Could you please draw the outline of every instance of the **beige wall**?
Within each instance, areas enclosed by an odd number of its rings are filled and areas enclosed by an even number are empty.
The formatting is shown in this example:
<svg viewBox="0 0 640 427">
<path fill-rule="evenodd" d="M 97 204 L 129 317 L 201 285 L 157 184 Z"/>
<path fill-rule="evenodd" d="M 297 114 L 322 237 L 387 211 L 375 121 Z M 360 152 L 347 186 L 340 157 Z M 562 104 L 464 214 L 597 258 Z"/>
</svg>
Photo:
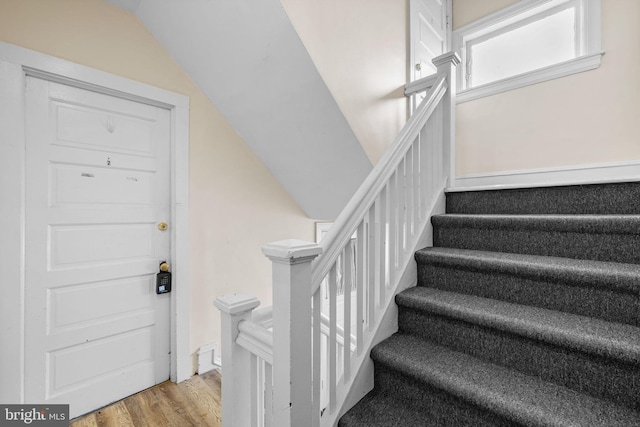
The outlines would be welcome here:
<svg viewBox="0 0 640 427">
<path fill-rule="evenodd" d="M 195 353 L 200 346 L 220 339 L 219 316 L 213 304 L 214 297 L 233 292 L 243 292 L 255 295 L 266 305 L 270 305 L 270 264 L 261 253 L 261 246 L 267 242 L 291 238 L 313 240 L 314 226 L 235 132 L 212 104 L 134 16 L 100 0 L 1 0 L 0 5 L 0 40 L 166 89 L 190 97 L 190 164 L 191 278 L 191 323 L 190 352 Z"/>
<path fill-rule="evenodd" d="M 602 48 L 606 52 L 598 69 L 461 104 L 457 107 L 457 175 L 494 172 L 640 160 L 640 27 L 637 22 L 640 17 L 640 0 L 602 0 Z M 454 0 L 454 29 L 514 2 L 514 0 Z"/>
<path fill-rule="evenodd" d="M 403 87 L 407 80 L 407 44 L 408 0 L 280 0 L 320 73 L 370 160 L 375 165 L 386 149 L 394 140 L 407 118 L 407 101 L 403 93 Z"/>
</svg>

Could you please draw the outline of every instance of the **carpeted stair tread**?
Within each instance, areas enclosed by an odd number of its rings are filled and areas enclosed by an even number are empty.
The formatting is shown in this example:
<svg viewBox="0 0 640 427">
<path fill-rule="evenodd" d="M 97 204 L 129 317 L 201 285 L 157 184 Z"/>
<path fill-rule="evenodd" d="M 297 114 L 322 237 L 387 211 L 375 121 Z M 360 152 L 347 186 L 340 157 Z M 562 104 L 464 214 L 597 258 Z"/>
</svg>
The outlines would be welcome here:
<svg viewBox="0 0 640 427">
<path fill-rule="evenodd" d="M 481 361 L 471 356 L 442 347 L 409 335 L 397 333 L 372 349 L 372 357 L 376 365 L 380 364 L 401 374 L 437 388 L 525 426 L 640 426 L 640 413 L 621 406 L 576 392 L 509 369 Z M 384 383 L 376 386 L 384 389 Z"/>
<path fill-rule="evenodd" d="M 487 191 L 449 191 L 446 196 L 446 211 L 450 213 L 490 214 L 498 213 L 511 214 L 632 214 L 640 212 L 640 184 L 636 182 L 598 184 L 493 190 Z"/>
<path fill-rule="evenodd" d="M 397 399 L 393 395 L 370 392 L 355 406 L 343 416 L 338 424 L 338 427 L 388 427 L 392 426 L 415 427 L 421 427 L 433 425 L 427 418 L 424 413 L 413 408 L 408 405 L 401 399 Z"/>
<path fill-rule="evenodd" d="M 399 306 L 425 311 L 503 331 L 560 346 L 600 356 L 607 357 L 634 364 L 640 363 L 640 328 L 628 325 L 604 321 L 599 319 L 517 304 L 423 287 L 414 287 L 402 292 L 396 296 L 396 302 Z"/>
<path fill-rule="evenodd" d="M 416 252 L 415 257 L 418 263 L 428 263 L 440 266 L 490 273 L 505 274 L 524 277 L 537 280 L 544 280 L 582 286 L 599 287 L 624 291 L 640 296 L 640 265 L 635 264 L 619 263 L 533 255 L 495 252 L 439 247 L 427 247 Z"/>
<path fill-rule="evenodd" d="M 433 246 L 477 250 L 595 260 L 599 261 L 640 264 L 640 253 L 637 249 L 640 245 L 640 215 L 483 215 L 445 214 L 432 217 L 433 231 Z"/>
<path fill-rule="evenodd" d="M 523 230 L 536 231 L 534 230 L 598 234 L 640 234 L 640 215 L 552 215 L 544 214 L 532 215 L 528 214 L 516 215 L 488 215 L 466 214 L 444 214 L 432 216 L 432 224 L 441 228 L 469 228 Z"/>
</svg>

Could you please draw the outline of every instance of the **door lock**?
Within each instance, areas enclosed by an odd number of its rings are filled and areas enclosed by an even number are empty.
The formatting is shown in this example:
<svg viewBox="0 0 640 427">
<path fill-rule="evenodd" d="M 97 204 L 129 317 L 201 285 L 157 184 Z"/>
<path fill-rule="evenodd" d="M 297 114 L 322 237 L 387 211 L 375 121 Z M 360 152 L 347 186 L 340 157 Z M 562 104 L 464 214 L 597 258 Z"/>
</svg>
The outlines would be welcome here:
<svg viewBox="0 0 640 427">
<path fill-rule="evenodd" d="M 172 276 L 170 270 L 169 272 L 170 266 L 166 261 L 162 261 L 159 266 L 159 270 L 161 270 L 157 273 L 156 288 L 156 294 L 162 294 L 171 292 L 172 287 L 171 283 Z"/>
</svg>

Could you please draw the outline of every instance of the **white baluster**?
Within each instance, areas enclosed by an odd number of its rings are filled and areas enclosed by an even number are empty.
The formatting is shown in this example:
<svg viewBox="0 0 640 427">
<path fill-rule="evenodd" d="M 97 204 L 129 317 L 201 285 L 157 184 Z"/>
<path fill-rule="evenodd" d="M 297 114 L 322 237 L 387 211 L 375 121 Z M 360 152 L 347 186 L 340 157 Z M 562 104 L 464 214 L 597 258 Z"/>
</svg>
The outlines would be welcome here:
<svg viewBox="0 0 640 427">
<path fill-rule="evenodd" d="M 399 198 L 398 200 L 399 218 L 398 222 L 399 226 L 399 255 L 404 256 L 407 250 L 407 221 L 406 198 L 406 168 L 404 156 L 398 167 L 396 172 L 398 183 L 398 194 Z"/>
<path fill-rule="evenodd" d="M 332 413 L 335 409 L 336 399 L 336 378 L 337 374 L 336 369 L 337 344 L 336 340 L 337 330 L 336 324 L 337 318 L 336 302 L 337 286 L 337 277 L 336 264 L 334 264 L 331 269 L 329 275 L 329 316 L 328 359 L 328 365 L 329 379 L 328 383 L 329 391 L 329 406 Z"/>
<path fill-rule="evenodd" d="M 250 376 L 251 386 L 250 406 L 248 410 L 251 414 L 251 427 L 263 427 L 263 422 L 264 410 L 262 406 L 263 404 L 264 393 L 263 372 L 261 368 L 262 362 L 258 357 L 251 353 L 250 362 Z"/>
<path fill-rule="evenodd" d="M 359 356 L 362 353 L 363 347 L 363 342 L 364 305 L 364 291 L 366 248 L 366 226 L 364 218 L 360 223 L 357 230 L 357 247 L 356 252 L 357 260 L 356 264 L 357 296 L 356 320 L 357 352 Z"/>
<path fill-rule="evenodd" d="M 391 177 L 388 185 L 389 211 L 389 237 L 388 242 L 389 264 L 389 282 L 394 283 L 395 282 L 398 265 L 398 234 L 399 228 L 398 205 L 398 188 L 397 181 L 398 173 L 396 170 Z"/>
<path fill-rule="evenodd" d="M 409 148 L 405 157 L 406 183 L 407 187 L 406 192 L 406 209 L 407 231 L 407 245 L 406 249 L 410 249 L 410 243 L 414 234 L 415 230 L 414 208 L 415 200 L 413 172 L 414 163 L 413 162 L 413 145 Z"/>
<path fill-rule="evenodd" d="M 378 228 L 376 232 L 378 236 L 377 240 L 379 247 L 378 246 L 379 257 L 377 261 L 378 265 L 379 283 L 379 305 L 382 306 L 385 299 L 387 279 L 386 275 L 387 259 L 387 244 L 386 246 L 387 235 L 387 185 L 381 191 L 380 196 L 376 204 L 379 204 L 378 217 Z"/>
<path fill-rule="evenodd" d="M 420 176 L 422 172 L 421 155 L 422 145 L 421 134 L 419 133 L 412 147 L 413 153 L 413 163 L 412 174 L 413 172 L 412 181 L 413 179 L 414 200 L 413 209 L 414 207 L 413 217 L 415 225 L 414 226 L 414 233 L 417 233 L 421 231 L 420 223 L 424 213 L 421 212 L 422 198 L 424 197 L 423 190 L 420 184 Z"/>
<path fill-rule="evenodd" d="M 264 420 L 265 418 L 264 427 L 272 427 L 273 425 L 272 421 L 273 417 L 272 411 L 273 407 L 273 401 L 272 403 L 273 393 L 273 385 L 272 370 L 272 366 L 266 362 L 264 362 L 265 375 L 264 396 L 265 415 Z"/>
<path fill-rule="evenodd" d="M 345 384 L 349 381 L 351 374 L 351 320 L 352 316 L 351 311 L 351 302 L 353 278 L 353 248 L 354 244 L 353 240 L 350 240 L 344 252 L 344 260 L 343 264 L 344 268 L 343 278 L 344 280 L 344 316 L 343 329 L 344 333 L 343 346 L 343 360 L 344 364 L 343 371 L 343 379 Z"/>
<path fill-rule="evenodd" d="M 312 399 L 313 397 L 312 408 L 312 427 L 319 427 L 320 423 L 320 414 L 322 410 L 321 405 L 321 387 L 322 355 L 321 332 L 321 313 L 322 287 L 320 287 L 313 296 L 312 302 L 313 310 L 313 315 L 312 348 L 313 354 L 312 358 L 313 374 L 312 382 L 313 386 Z"/>
<path fill-rule="evenodd" d="M 368 329 L 371 333 L 374 327 L 376 317 L 375 313 L 376 303 L 375 282 L 376 284 L 376 241 L 377 241 L 375 232 L 377 219 L 376 214 L 376 202 L 369 208 L 368 219 L 368 236 L 367 240 L 368 246 L 367 263 L 367 272 L 365 285 L 368 298 Z"/>
</svg>

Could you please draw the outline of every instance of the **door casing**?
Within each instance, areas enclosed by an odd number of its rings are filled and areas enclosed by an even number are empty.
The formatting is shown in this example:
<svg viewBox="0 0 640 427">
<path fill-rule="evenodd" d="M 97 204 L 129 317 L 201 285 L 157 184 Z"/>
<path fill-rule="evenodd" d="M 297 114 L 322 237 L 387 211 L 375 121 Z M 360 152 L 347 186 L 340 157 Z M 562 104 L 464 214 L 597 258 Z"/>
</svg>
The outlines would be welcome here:
<svg viewBox="0 0 640 427">
<path fill-rule="evenodd" d="M 24 344 L 25 266 L 25 86 L 27 75 L 169 109 L 171 116 L 170 154 L 171 158 L 171 253 L 174 287 L 171 297 L 171 381 L 180 382 L 192 376 L 192 364 L 189 352 L 189 272 L 189 97 L 6 43 L 0 41 L 0 146 L 2 150 L 0 157 L 0 216 L 3 220 L 3 232 L 0 241 L 0 287 L 2 294 L 0 301 L 0 379 L 0 403 L 24 403 L 24 394 L 25 348 Z"/>
</svg>

